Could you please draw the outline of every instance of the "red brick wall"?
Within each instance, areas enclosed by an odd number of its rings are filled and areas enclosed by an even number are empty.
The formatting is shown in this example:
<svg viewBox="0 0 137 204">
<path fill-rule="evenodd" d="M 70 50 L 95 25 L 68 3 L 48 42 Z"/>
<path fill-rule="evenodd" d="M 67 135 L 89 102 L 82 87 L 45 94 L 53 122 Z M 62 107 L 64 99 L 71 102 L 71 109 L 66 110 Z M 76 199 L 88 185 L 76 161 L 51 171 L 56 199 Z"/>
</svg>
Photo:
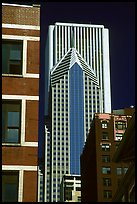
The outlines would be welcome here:
<svg viewBox="0 0 137 204">
<path fill-rule="evenodd" d="M 26 142 L 37 142 L 38 140 L 38 101 L 30 100 L 29 102 L 27 99 L 26 104 L 26 117 L 25 132 L 25 138 Z"/>
<path fill-rule="evenodd" d="M 30 78 L 14 77 L 6 77 L 8 76 L 4 77 L 3 75 L 2 80 L 2 94 L 20 95 L 27 95 L 38 96 L 39 94 L 39 79 L 37 78 Z"/>
<path fill-rule="evenodd" d="M 19 29 L 15 28 L 17 29 L 9 28 L 2 28 L 2 34 L 5 35 L 13 35 L 26 36 L 30 36 L 39 37 L 40 35 L 40 30 L 36 30 L 24 29 Z"/>
<path fill-rule="evenodd" d="M 38 41 L 27 41 L 27 72 L 30 73 L 34 73 L 38 74 L 39 72 L 40 56 L 40 42 Z"/>
<path fill-rule="evenodd" d="M 34 25 L 39 26 L 40 24 L 40 8 L 38 7 L 24 7 L 18 6 L 20 7 L 13 6 L 9 6 L 3 5 L 2 8 L 2 23 L 9 24 L 15 24 L 30 25 Z"/>
<path fill-rule="evenodd" d="M 17 146 L 3 146 L 2 149 L 2 164 L 5 165 L 22 165 L 33 166 L 37 166 L 38 155 L 38 151 L 37 147 L 29 147 L 21 146 L 23 147 Z"/>
<path fill-rule="evenodd" d="M 37 202 L 37 172 L 31 171 L 24 171 L 24 179 L 23 194 L 23 202 Z"/>
</svg>

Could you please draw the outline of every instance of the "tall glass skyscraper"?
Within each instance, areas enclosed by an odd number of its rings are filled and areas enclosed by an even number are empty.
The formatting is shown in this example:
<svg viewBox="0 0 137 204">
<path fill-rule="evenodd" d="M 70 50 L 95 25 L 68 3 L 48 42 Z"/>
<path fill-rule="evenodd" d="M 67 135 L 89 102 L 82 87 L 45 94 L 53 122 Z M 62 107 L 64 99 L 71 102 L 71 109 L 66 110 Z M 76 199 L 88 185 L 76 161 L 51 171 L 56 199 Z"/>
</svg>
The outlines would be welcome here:
<svg viewBox="0 0 137 204">
<path fill-rule="evenodd" d="M 84 143 L 94 115 L 94 113 L 111 113 L 111 103 L 110 80 L 109 48 L 109 40 L 108 29 L 101 25 L 66 23 L 55 23 L 55 25 L 50 25 L 49 30 L 46 47 L 46 70 L 49 70 L 49 74 L 48 89 L 50 97 L 49 104 L 49 112 L 51 119 L 50 146 L 50 152 L 45 155 L 48 158 L 44 161 L 50 161 L 50 177 L 45 173 L 46 186 L 45 189 L 45 201 L 52 201 L 50 202 L 60 201 L 60 184 L 64 174 L 80 174 L 80 155 L 84 146 Z M 46 97 L 44 101 L 47 101 Z"/>
</svg>

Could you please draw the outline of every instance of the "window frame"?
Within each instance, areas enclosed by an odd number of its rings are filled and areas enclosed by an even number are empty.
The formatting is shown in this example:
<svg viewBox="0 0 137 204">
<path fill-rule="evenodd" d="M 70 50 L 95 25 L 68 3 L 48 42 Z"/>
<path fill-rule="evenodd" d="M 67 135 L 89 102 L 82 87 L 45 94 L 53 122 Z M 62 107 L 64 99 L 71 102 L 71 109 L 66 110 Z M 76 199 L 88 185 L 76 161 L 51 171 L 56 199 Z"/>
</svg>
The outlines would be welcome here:
<svg viewBox="0 0 137 204">
<path fill-rule="evenodd" d="M 5 123 L 5 125 L 2 125 L 2 130 L 4 127 L 4 134 L 2 131 L 2 140 L 4 139 L 4 141 L 2 141 L 2 145 L 3 144 L 14 144 L 16 145 L 21 144 L 21 125 L 22 109 L 22 100 L 20 99 L 2 99 L 2 107 L 4 104 L 7 105 L 7 107 L 5 106 L 6 111 L 5 112 L 6 112 L 2 117 L 2 119 L 3 121 L 6 116 Z M 8 125 L 8 113 L 10 112 L 18 112 L 19 114 L 19 124 L 16 128 L 16 126 L 12 127 L 11 125 Z M 8 129 L 18 130 L 18 140 L 17 142 L 13 141 L 6 141 L 6 136 L 8 139 L 7 135 L 8 137 Z M 16 108 L 18 109 L 19 107 L 19 111 L 12 111 L 8 110 L 11 108 L 9 107 L 8 108 L 8 104 L 10 106 L 10 105 L 14 105 L 12 104 L 18 105 L 20 106 Z M 1 111 L 4 112 L 3 110 Z M 9 137 L 10 139 L 10 134 Z"/>
<path fill-rule="evenodd" d="M 108 198 L 106 199 L 112 198 L 112 191 L 110 190 L 104 190 L 104 198 Z"/>
<path fill-rule="evenodd" d="M 123 133 L 120 133 L 116 132 L 115 137 L 115 141 L 121 141 L 123 138 Z"/>
<path fill-rule="evenodd" d="M 107 175 L 111 174 L 111 170 L 110 166 L 103 166 L 102 169 L 102 174 L 106 174 Z"/>
<path fill-rule="evenodd" d="M 112 184 L 111 178 L 103 178 L 103 185 L 106 186 L 111 186 Z"/>
<path fill-rule="evenodd" d="M 109 136 L 108 132 L 104 132 L 103 130 L 102 135 L 102 140 L 109 140 Z"/>
<path fill-rule="evenodd" d="M 7 69 L 5 73 L 5 68 L 3 68 L 3 64 L 2 66 L 3 70 L 2 68 L 2 75 L 6 76 L 6 75 L 10 76 L 8 75 L 13 76 L 11 75 L 18 76 L 22 76 L 23 74 L 23 39 L 11 39 L 3 38 L 2 41 L 2 47 L 5 43 L 6 44 L 9 46 L 7 53 L 8 51 L 9 55 L 7 59 L 6 58 L 7 65 Z M 20 59 L 10 59 L 10 53 L 13 49 L 11 48 L 14 46 L 17 45 L 18 47 L 18 45 L 22 48 L 16 50 L 20 51 Z M 16 69 L 20 69 L 20 71 L 16 73 L 16 71 L 14 72 L 10 71 L 10 65 L 12 66 L 14 66 L 12 65 L 17 66 L 17 63 L 20 67 Z M 3 63 L 3 57 L 2 59 L 2 63 Z M 2 53 L 2 54 L 3 55 L 5 53 Z M 2 50 L 3 51 L 3 47 Z M 3 72 L 4 70 L 4 74 Z"/>
<path fill-rule="evenodd" d="M 126 121 L 121 120 L 117 120 L 116 122 L 115 120 L 115 129 L 118 130 L 125 130 L 126 128 Z"/>
<path fill-rule="evenodd" d="M 116 173 L 119 177 L 120 176 L 123 174 L 123 170 L 122 167 L 116 167 Z"/>
<path fill-rule="evenodd" d="M 107 163 L 111 162 L 110 161 L 110 155 L 102 155 L 102 162 Z M 109 159 L 108 160 L 108 158 L 109 158 Z"/>
<path fill-rule="evenodd" d="M 108 151 L 110 151 L 110 144 L 101 144 L 102 151 L 110 152 Z M 107 148 L 108 146 L 109 148 Z"/>
<path fill-rule="evenodd" d="M 106 120 L 101 122 L 101 126 L 103 129 L 108 128 L 108 122 Z"/>
<path fill-rule="evenodd" d="M 2 196 L 2 200 L 3 198 L 2 202 L 18 202 L 19 197 L 18 193 L 19 189 L 19 171 L 11 170 L 3 170 L 2 173 L 2 191 L 3 189 Z M 7 187 L 5 187 L 7 183 L 8 180 L 8 184 L 13 184 L 14 182 L 17 186 L 16 187 L 16 197 L 15 195 L 16 199 L 15 197 L 16 200 L 12 201 L 8 200 L 5 200 L 5 198 L 3 194 L 5 193 L 5 188 Z M 8 179 L 3 177 L 3 176 L 7 176 L 5 175 L 10 176 L 10 180 L 8 177 Z M 16 178 L 12 178 L 11 176 L 16 176 Z M 16 181 L 13 180 L 15 179 Z"/>
</svg>

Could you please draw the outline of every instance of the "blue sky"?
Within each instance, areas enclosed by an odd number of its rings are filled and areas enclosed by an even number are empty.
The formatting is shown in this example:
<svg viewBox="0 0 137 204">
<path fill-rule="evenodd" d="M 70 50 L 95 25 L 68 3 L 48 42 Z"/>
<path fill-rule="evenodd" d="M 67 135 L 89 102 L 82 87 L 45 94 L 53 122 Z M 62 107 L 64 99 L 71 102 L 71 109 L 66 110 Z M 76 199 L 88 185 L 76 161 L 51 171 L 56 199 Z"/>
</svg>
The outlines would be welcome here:
<svg viewBox="0 0 137 204">
<path fill-rule="evenodd" d="M 128 107 L 131 105 L 135 105 L 135 3 L 133 2 L 71 2 L 41 2 L 41 41 L 42 39 L 41 47 L 42 53 L 41 60 L 41 64 L 45 63 L 44 62 L 44 49 L 48 27 L 48 25 L 52 24 L 56 22 L 69 22 L 84 23 L 101 24 L 109 29 L 110 59 L 111 85 L 112 109 L 118 109 Z"/>
<path fill-rule="evenodd" d="M 111 88 L 112 110 L 125 108 L 135 104 L 135 3 L 131 2 L 68 2 L 41 2 L 41 43 L 40 41 L 41 48 L 41 52 L 40 59 L 41 63 L 40 68 L 40 100 L 39 119 L 40 123 L 39 128 L 39 157 L 41 157 L 41 147 L 43 142 L 44 122 L 44 115 L 45 107 L 44 95 L 45 91 L 44 86 L 45 75 L 44 71 L 45 55 L 45 44 L 47 36 L 48 25 L 53 24 L 56 22 L 66 22 L 83 23 L 100 24 L 104 26 L 109 29 L 110 62 Z"/>
</svg>

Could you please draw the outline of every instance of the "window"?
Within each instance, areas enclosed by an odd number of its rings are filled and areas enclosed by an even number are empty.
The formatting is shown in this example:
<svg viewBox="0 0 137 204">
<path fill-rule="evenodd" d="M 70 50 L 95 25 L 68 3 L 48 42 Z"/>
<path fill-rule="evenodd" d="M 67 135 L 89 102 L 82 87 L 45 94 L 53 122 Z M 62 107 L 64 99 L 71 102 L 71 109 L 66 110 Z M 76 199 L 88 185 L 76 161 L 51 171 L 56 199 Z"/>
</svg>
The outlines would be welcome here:
<svg viewBox="0 0 137 204">
<path fill-rule="evenodd" d="M 106 186 L 111 186 L 111 178 L 103 178 L 103 185 Z"/>
<path fill-rule="evenodd" d="M 81 187 L 76 187 L 76 191 L 81 191 Z"/>
<path fill-rule="evenodd" d="M 110 174 L 111 172 L 111 171 L 110 167 L 102 167 L 102 173 L 105 174 Z"/>
<path fill-rule="evenodd" d="M 73 188 L 69 187 L 65 187 L 65 201 L 68 200 L 72 200 L 72 192 Z"/>
<path fill-rule="evenodd" d="M 116 133 L 116 135 L 115 140 L 118 141 L 122 140 L 123 134 L 121 133 Z"/>
<path fill-rule="evenodd" d="M 116 143 L 115 146 L 116 149 L 118 149 L 119 145 L 119 143 Z"/>
<path fill-rule="evenodd" d="M 119 167 L 115 169 L 117 170 L 116 171 L 117 175 L 122 175 L 122 169 L 123 168 Z"/>
<path fill-rule="evenodd" d="M 22 73 L 22 55 L 23 45 L 22 41 L 8 40 L 2 40 L 2 74 L 12 74 L 21 75 Z"/>
<path fill-rule="evenodd" d="M 126 128 L 126 122 L 124 121 L 116 121 L 115 124 L 115 128 L 119 130 L 125 130 Z"/>
<path fill-rule="evenodd" d="M 17 171 L 3 171 L 2 174 L 2 202 L 18 202 L 18 190 L 19 176 L 19 172 Z"/>
<path fill-rule="evenodd" d="M 104 198 L 112 198 L 112 191 L 110 190 L 104 190 Z"/>
<path fill-rule="evenodd" d="M 123 171 L 125 175 L 126 171 L 127 173 L 128 168 L 129 167 L 124 167 Z"/>
<path fill-rule="evenodd" d="M 107 162 L 105 163 L 110 162 L 110 155 L 102 155 L 102 162 Z"/>
<path fill-rule="evenodd" d="M 102 139 L 104 140 L 108 140 L 109 139 L 108 134 L 108 132 L 102 132 Z"/>
<path fill-rule="evenodd" d="M 110 147 L 109 144 L 102 144 L 102 150 L 105 151 L 110 151 Z"/>
<path fill-rule="evenodd" d="M 102 121 L 101 126 L 102 124 L 102 128 L 107 128 L 108 126 L 108 125 L 107 121 Z"/>
<path fill-rule="evenodd" d="M 18 143 L 20 142 L 21 118 L 21 101 L 17 100 L 3 100 L 2 103 L 2 142 L 5 143 Z"/>
<path fill-rule="evenodd" d="M 81 202 L 81 197 L 79 195 L 77 198 L 77 202 Z"/>
</svg>

